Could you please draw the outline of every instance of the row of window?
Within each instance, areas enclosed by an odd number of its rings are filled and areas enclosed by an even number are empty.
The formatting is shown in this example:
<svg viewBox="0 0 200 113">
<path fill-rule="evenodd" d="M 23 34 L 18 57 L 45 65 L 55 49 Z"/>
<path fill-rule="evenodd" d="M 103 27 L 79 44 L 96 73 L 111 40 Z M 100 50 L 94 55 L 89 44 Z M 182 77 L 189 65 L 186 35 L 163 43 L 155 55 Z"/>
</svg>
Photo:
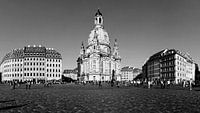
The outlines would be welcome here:
<svg viewBox="0 0 200 113">
<path fill-rule="evenodd" d="M 25 61 L 44 61 L 46 59 L 44 58 L 24 58 Z M 22 62 L 24 60 L 22 59 L 11 59 L 13 60 L 8 60 L 4 62 L 7 63 L 12 61 L 13 62 Z M 61 62 L 61 60 L 59 59 L 47 59 L 47 61 L 54 62 Z"/>
<path fill-rule="evenodd" d="M 61 62 L 61 60 L 59 59 L 47 59 L 47 62 L 50 62 L 48 61 L 53 62 Z"/>
<path fill-rule="evenodd" d="M 177 61 L 177 65 L 183 66 L 186 67 L 186 64 L 181 62 Z"/>
<path fill-rule="evenodd" d="M 44 67 L 45 63 L 43 62 L 25 62 L 24 65 L 26 66 L 30 66 L 28 65 L 33 66 L 31 65 L 36 66 L 42 66 L 43 65 Z"/>
<path fill-rule="evenodd" d="M 167 61 L 175 59 L 174 58 L 174 56 L 170 56 L 166 58 L 161 59 L 163 60 L 161 61 Z"/>
<path fill-rule="evenodd" d="M 173 78 L 174 77 L 174 73 L 164 73 L 163 72 L 162 77 L 167 78 Z"/>
<path fill-rule="evenodd" d="M 24 76 L 45 76 L 45 74 L 43 73 L 24 73 Z"/>
<path fill-rule="evenodd" d="M 179 61 L 186 62 L 185 59 L 180 56 L 177 55 L 177 58 Z"/>
<path fill-rule="evenodd" d="M 46 64 L 43 62 L 26 62 L 25 61 L 24 66 L 43 66 Z M 47 64 L 47 67 L 52 67 L 50 66 L 55 67 L 61 67 L 61 65 L 59 64 Z M 22 68 L 22 64 L 12 64 L 12 67 L 16 67 L 19 66 L 17 67 L 21 66 Z M 11 65 L 4 65 L 4 68 L 11 67 Z"/>
<path fill-rule="evenodd" d="M 47 74 L 47 77 L 61 77 L 61 75 L 59 74 Z"/>
<path fill-rule="evenodd" d="M 13 67 L 21 66 L 22 68 L 22 64 L 12 64 L 12 68 Z M 10 65 L 4 65 L 4 68 L 11 67 L 11 63 Z"/>
<path fill-rule="evenodd" d="M 177 70 L 180 71 L 185 71 L 185 69 L 181 67 L 177 66 Z"/>
<path fill-rule="evenodd" d="M 171 62 L 165 62 L 160 65 L 164 67 L 165 66 L 173 66 L 174 65 L 174 61 L 169 61 Z"/>
<path fill-rule="evenodd" d="M 46 73 L 24 73 L 24 76 L 33 76 L 33 77 L 37 76 L 41 76 L 42 77 L 43 76 L 44 78 L 45 74 Z M 22 77 L 22 74 L 4 74 L 4 77 Z M 47 74 L 47 77 L 61 77 L 61 75 L 59 74 Z"/>
<path fill-rule="evenodd" d="M 47 64 L 47 67 L 61 67 L 61 65 L 59 64 Z"/>
<path fill-rule="evenodd" d="M 190 71 L 185 72 L 191 74 L 193 73 Z"/>
<path fill-rule="evenodd" d="M 22 62 L 24 60 L 20 59 L 12 59 L 12 62 Z"/>
<path fill-rule="evenodd" d="M 173 71 L 174 71 L 174 67 L 169 67 L 161 69 L 162 72 Z"/>
<path fill-rule="evenodd" d="M 42 53 L 31 53 L 27 54 L 26 52 L 25 56 L 44 56 L 46 54 Z"/>
<path fill-rule="evenodd" d="M 24 68 L 24 71 L 30 71 L 28 70 L 33 71 L 44 71 L 46 69 L 44 68 Z"/>
<path fill-rule="evenodd" d="M 37 68 L 33 67 L 35 68 L 24 68 L 24 71 L 45 71 L 45 68 Z M 61 72 L 61 70 L 59 69 L 47 69 L 47 72 Z M 23 71 L 21 67 L 21 69 L 19 68 L 14 68 L 13 67 L 12 72 L 17 72 L 21 71 L 22 72 Z M 4 72 L 11 72 L 11 69 L 5 69 Z"/>
<path fill-rule="evenodd" d="M 60 69 L 47 69 L 47 72 L 61 72 Z"/>
<path fill-rule="evenodd" d="M 43 66 L 46 64 L 43 62 L 26 62 L 25 61 L 24 66 L 30 66 L 28 65 L 33 66 Z M 51 66 L 50 67 L 52 66 L 53 67 L 59 67 L 62 65 L 58 64 L 47 64 L 47 67 Z M 17 67 L 21 66 L 22 68 L 22 64 L 12 64 L 12 67 L 16 66 L 14 67 L 19 66 Z M 4 68 L 11 67 L 11 65 L 4 65 Z"/>
<path fill-rule="evenodd" d="M 172 54 L 175 52 L 173 50 L 169 50 L 171 51 L 164 52 L 161 54 L 162 56 Z"/>
<path fill-rule="evenodd" d="M 177 76 L 180 77 L 186 77 L 186 74 L 184 73 L 177 73 Z"/>
</svg>

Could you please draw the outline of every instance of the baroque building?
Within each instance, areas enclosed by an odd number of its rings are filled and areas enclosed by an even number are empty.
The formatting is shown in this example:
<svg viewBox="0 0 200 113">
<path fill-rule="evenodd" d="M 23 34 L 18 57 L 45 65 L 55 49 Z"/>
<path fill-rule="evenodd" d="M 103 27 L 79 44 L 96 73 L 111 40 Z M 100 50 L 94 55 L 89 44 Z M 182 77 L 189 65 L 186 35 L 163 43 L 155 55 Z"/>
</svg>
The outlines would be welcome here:
<svg viewBox="0 0 200 113">
<path fill-rule="evenodd" d="M 0 64 L 0 66 L 2 73 L 2 81 L 10 81 L 14 80 L 21 81 L 31 80 L 37 83 L 38 81 L 51 80 L 57 80 L 61 79 L 62 69 L 62 59 L 61 54 L 52 48 L 46 48 L 43 46 L 37 46 L 33 45 L 35 46 L 26 46 L 23 48 L 19 49 L 15 49 L 6 54 L 3 58 Z"/>
<path fill-rule="evenodd" d="M 133 81 L 135 77 L 141 73 L 142 72 L 141 69 L 136 68 L 127 66 L 125 68 L 124 66 L 121 70 L 121 81 Z"/>
<path fill-rule="evenodd" d="M 112 49 L 111 46 L 109 36 L 105 29 L 104 30 L 103 21 L 104 21 L 103 18 L 102 13 L 98 10 L 95 15 L 94 20 L 94 27 L 90 34 L 89 33 L 88 45 L 86 46 L 85 47 L 83 41 L 81 46 L 80 53 L 80 54 L 77 61 L 78 69 L 78 77 L 80 81 L 109 81 L 113 79 L 118 80 L 119 80 L 120 76 L 121 57 L 119 55 L 119 49 L 117 41 L 117 39 L 115 39 L 114 46 Z"/>
<path fill-rule="evenodd" d="M 66 77 L 70 78 L 74 80 L 77 80 L 77 68 L 73 69 L 67 69 L 63 71 L 63 76 Z"/>
<path fill-rule="evenodd" d="M 182 52 L 178 50 L 172 49 L 165 49 L 152 55 L 145 63 L 142 68 L 143 68 L 142 70 L 145 78 L 146 76 L 149 81 L 163 80 L 166 81 L 171 81 L 171 82 L 176 84 L 181 83 L 184 81 L 191 81 L 189 80 L 195 81 L 195 63 L 189 54 Z"/>
</svg>

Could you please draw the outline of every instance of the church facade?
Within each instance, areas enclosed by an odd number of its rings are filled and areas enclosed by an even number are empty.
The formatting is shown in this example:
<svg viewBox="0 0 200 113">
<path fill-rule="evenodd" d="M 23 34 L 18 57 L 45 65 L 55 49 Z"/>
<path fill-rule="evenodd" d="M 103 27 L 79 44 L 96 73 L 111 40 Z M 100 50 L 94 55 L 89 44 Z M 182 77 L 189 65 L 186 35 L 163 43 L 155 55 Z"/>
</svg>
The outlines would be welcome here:
<svg viewBox="0 0 200 113">
<path fill-rule="evenodd" d="M 80 53 L 80 54 L 77 61 L 78 69 L 78 79 L 81 81 L 111 81 L 112 79 L 116 80 L 120 80 L 121 59 L 121 57 L 119 55 L 119 49 L 117 41 L 117 39 L 115 39 L 114 45 L 112 49 L 111 46 L 109 36 L 105 29 L 104 30 L 103 22 L 103 18 L 102 13 L 98 10 L 95 15 L 94 22 L 95 26 L 89 35 L 88 44 L 89 45 L 85 46 L 84 45 L 83 41 L 81 46 Z"/>
</svg>

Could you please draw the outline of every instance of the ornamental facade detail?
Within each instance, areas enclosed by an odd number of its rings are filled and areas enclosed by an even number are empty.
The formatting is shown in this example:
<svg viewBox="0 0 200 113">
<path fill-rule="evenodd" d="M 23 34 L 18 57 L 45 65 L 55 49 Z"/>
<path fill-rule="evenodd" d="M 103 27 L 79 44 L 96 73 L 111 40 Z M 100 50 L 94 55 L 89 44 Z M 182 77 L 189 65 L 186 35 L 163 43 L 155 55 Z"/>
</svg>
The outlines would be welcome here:
<svg viewBox="0 0 200 113">
<path fill-rule="evenodd" d="M 81 46 L 80 53 L 80 54 L 77 61 L 78 65 L 78 74 L 79 80 L 86 81 L 109 81 L 112 79 L 119 80 L 120 78 L 121 56 L 120 58 L 119 51 L 119 49 L 118 44 L 116 39 L 115 38 L 114 46 L 112 49 L 111 46 L 108 33 L 106 31 L 104 28 L 103 23 L 103 18 L 102 13 L 98 10 L 95 15 L 94 22 L 95 26 L 94 28 L 89 35 L 88 44 L 89 45 L 85 46 L 84 45 L 83 41 Z"/>
</svg>

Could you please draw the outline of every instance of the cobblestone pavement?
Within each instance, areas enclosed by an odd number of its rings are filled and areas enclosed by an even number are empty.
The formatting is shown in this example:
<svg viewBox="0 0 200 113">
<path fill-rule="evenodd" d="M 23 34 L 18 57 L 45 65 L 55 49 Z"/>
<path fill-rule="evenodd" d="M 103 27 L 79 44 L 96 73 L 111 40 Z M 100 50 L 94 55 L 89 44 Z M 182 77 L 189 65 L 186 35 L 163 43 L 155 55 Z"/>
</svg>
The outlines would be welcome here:
<svg viewBox="0 0 200 113">
<path fill-rule="evenodd" d="M 68 85 L 65 84 L 61 85 L 55 85 L 51 87 L 44 87 L 41 85 L 34 85 L 30 90 L 26 90 L 24 85 L 14 90 L 10 89 L 9 86 L 0 85 L 0 112 L 5 113 L 29 113 L 33 112 L 38 113 L 104 113 L 165 113 L 200 113 L 200 91 L 179 90 L 169 89 L 150 89 L 134 87 L 130 87 L 112 88 L 107 86 L 100 88 L 96 86 L 92 86 L 72 85 Z"/>
</svg>

